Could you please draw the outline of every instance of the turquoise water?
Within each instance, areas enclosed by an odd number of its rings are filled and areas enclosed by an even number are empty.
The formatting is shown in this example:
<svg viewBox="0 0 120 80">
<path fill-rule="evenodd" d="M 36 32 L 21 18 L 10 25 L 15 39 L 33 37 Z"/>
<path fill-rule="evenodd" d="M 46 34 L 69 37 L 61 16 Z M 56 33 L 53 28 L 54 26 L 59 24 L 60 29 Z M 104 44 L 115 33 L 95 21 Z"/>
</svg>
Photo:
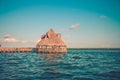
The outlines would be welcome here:
<svg viewBox="0 0 120 80">
<path fill-rule="evenodd" d="M 78 50 L 72 49 L 71 49 L 65 54 L 40 54 L 32 52 L 30 53 L 0 53 L 0 80 L 120 80 L 120 50 L 89 50 L 85 49 L 81 50 L 77 49 Z"/>
</svg>

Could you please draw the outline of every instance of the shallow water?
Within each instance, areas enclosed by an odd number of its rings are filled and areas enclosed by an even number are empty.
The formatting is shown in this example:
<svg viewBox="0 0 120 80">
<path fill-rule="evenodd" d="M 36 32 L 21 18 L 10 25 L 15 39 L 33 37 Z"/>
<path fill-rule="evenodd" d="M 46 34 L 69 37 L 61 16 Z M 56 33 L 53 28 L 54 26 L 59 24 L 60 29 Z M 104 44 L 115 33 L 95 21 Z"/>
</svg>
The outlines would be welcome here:
<svg viewBox="0 0 120 80">
<path fill-rule="evenodd" d="M 43 54 L 31 52 L 32 53 L 0 53 L 0 80 L 120 80 L 120 50 L 81 50 L 77 50 L 71 49 L 73 50 L 67 50 L 69 51 L 65 54 Z"/>
</svg>

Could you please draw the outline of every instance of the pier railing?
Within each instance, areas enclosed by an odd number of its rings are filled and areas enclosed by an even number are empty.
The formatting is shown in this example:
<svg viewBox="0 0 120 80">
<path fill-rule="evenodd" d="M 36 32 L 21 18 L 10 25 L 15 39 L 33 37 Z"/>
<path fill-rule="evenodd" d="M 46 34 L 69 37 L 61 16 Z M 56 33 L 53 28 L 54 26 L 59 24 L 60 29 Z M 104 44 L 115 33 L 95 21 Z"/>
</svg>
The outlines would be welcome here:
<svg viewBox="0 0 120 80">
<path fill-rule="evenodd" d="M 0 48 L 0 53 L 8 53 L 21 52 L 19 53 L 24 52 L 39 52 L 37 53 L 44 52 L 50 53 L 55 52 L 66 52 L 67 50 L 67 48 L 2 48 L 4 47 Z"/>
<path fill-rule="evenodd" d="M 66 48 L 37 48 L 37 50 L 35 50 L 39 53 L 40 52 L 45 52 L 49 53 L 56 52 L 66 52 L 67 51 Z"/>
<path fill-rule="evenodd" d="M 19 52 L 31 52 L 36 51 L 35 48 L 0 48 L 0 52 L 6 53 Z"/>
</svg>

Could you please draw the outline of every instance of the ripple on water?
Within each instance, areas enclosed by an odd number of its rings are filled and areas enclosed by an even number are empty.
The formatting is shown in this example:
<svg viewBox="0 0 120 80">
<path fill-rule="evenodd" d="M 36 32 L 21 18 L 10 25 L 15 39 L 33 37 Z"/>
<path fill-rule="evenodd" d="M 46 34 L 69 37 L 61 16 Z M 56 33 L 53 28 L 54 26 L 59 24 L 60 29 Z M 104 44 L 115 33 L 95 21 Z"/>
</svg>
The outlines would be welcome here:
<svg viewBox="0 0 120 80">
<path fill-rule="evenodd" d="M 116 78 L 120 79 L 120 71 L 111 71 L 109 72 L 105 72 L 97 75 L 104 77 L 115 78 Z"/>
<path fill-rule="evenodd" d="M 71 80 L 94 80 L 92 78 L 88 78 L 82 77 L 75 77 Z"/>
<path fill-rule="evenodd" d="M 77 59 L 81 59 L 81 57 L 79 56 L 74 56 L 71 58 Z"/>
<path fill-rule="evenodd" d="M 110 50 L 68 50 L 68 53 L 64 55 L 45 54 L 29 53 L 11 53 L 3 54 L 5 53 L 0 53 L 0 80 L 2 79 L 5 80 L 41 80 L 119 80 L 120 78 L 120 54 L 120 50 L 117 50 L 117 54 L 115 50 L 108 51 Z"/>
<path fill-rule="evenodd" d="M 45 72 L 41 74 L 41 78 L 47 78 L 45 79 L 56 78 L 61 78 L 59 79 L 63 78 L 66 79 L 64 78 L 70 79 L 74 76 L 73 75 L 69 73 L 64 73 L 52 71 L 48 71 L 46 72 L 45 70 Z"/>
</svg>

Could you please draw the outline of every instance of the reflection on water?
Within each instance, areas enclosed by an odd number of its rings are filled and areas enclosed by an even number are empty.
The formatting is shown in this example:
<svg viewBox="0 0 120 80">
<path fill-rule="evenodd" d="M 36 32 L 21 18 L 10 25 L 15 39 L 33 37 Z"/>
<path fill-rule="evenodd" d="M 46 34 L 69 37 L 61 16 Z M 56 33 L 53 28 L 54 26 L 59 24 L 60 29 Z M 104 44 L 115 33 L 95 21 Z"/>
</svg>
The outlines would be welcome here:
<svg viewBox="0 0 120 80">
<path fill-rule="evenodd" d="M 61 58 L 67 53 L 38 53 L 38 56 L 44 61 L 54 63 L 59 62 L 63 59 Z"/>
<path fill-rule="evenodd" d="M 38 55 L 39 56 L 43 58 L 50 58 L 48 59 L 53 58 L 51 59 L 63 57 L 66 53 L 37 53 Z"/>
<path fill-rule="evenodd" d="M 49 53 L 0 53 L 0 80 L 119 80 L 120 78 L 120 50 L 68 50 L 68 51 L 66 54 L 62 53 L 53 53 L 55 54 Z"/>
<path fill-rule="evenodd" d="M 50 80 L 48 79 L 55 80 L 61 80 L 61 76 L 63 75 L 60 70 L 58 66 L 62 61 L 62 57 L 67 53 L 38 53 L 38 55 L 42 60 L 42 62 L 47 63 L 43 65 L 46 66 L 44 68 L 44 72 L 45 73 L 41 74 L 41 79 L 46 79 Z"/>
</svg>

